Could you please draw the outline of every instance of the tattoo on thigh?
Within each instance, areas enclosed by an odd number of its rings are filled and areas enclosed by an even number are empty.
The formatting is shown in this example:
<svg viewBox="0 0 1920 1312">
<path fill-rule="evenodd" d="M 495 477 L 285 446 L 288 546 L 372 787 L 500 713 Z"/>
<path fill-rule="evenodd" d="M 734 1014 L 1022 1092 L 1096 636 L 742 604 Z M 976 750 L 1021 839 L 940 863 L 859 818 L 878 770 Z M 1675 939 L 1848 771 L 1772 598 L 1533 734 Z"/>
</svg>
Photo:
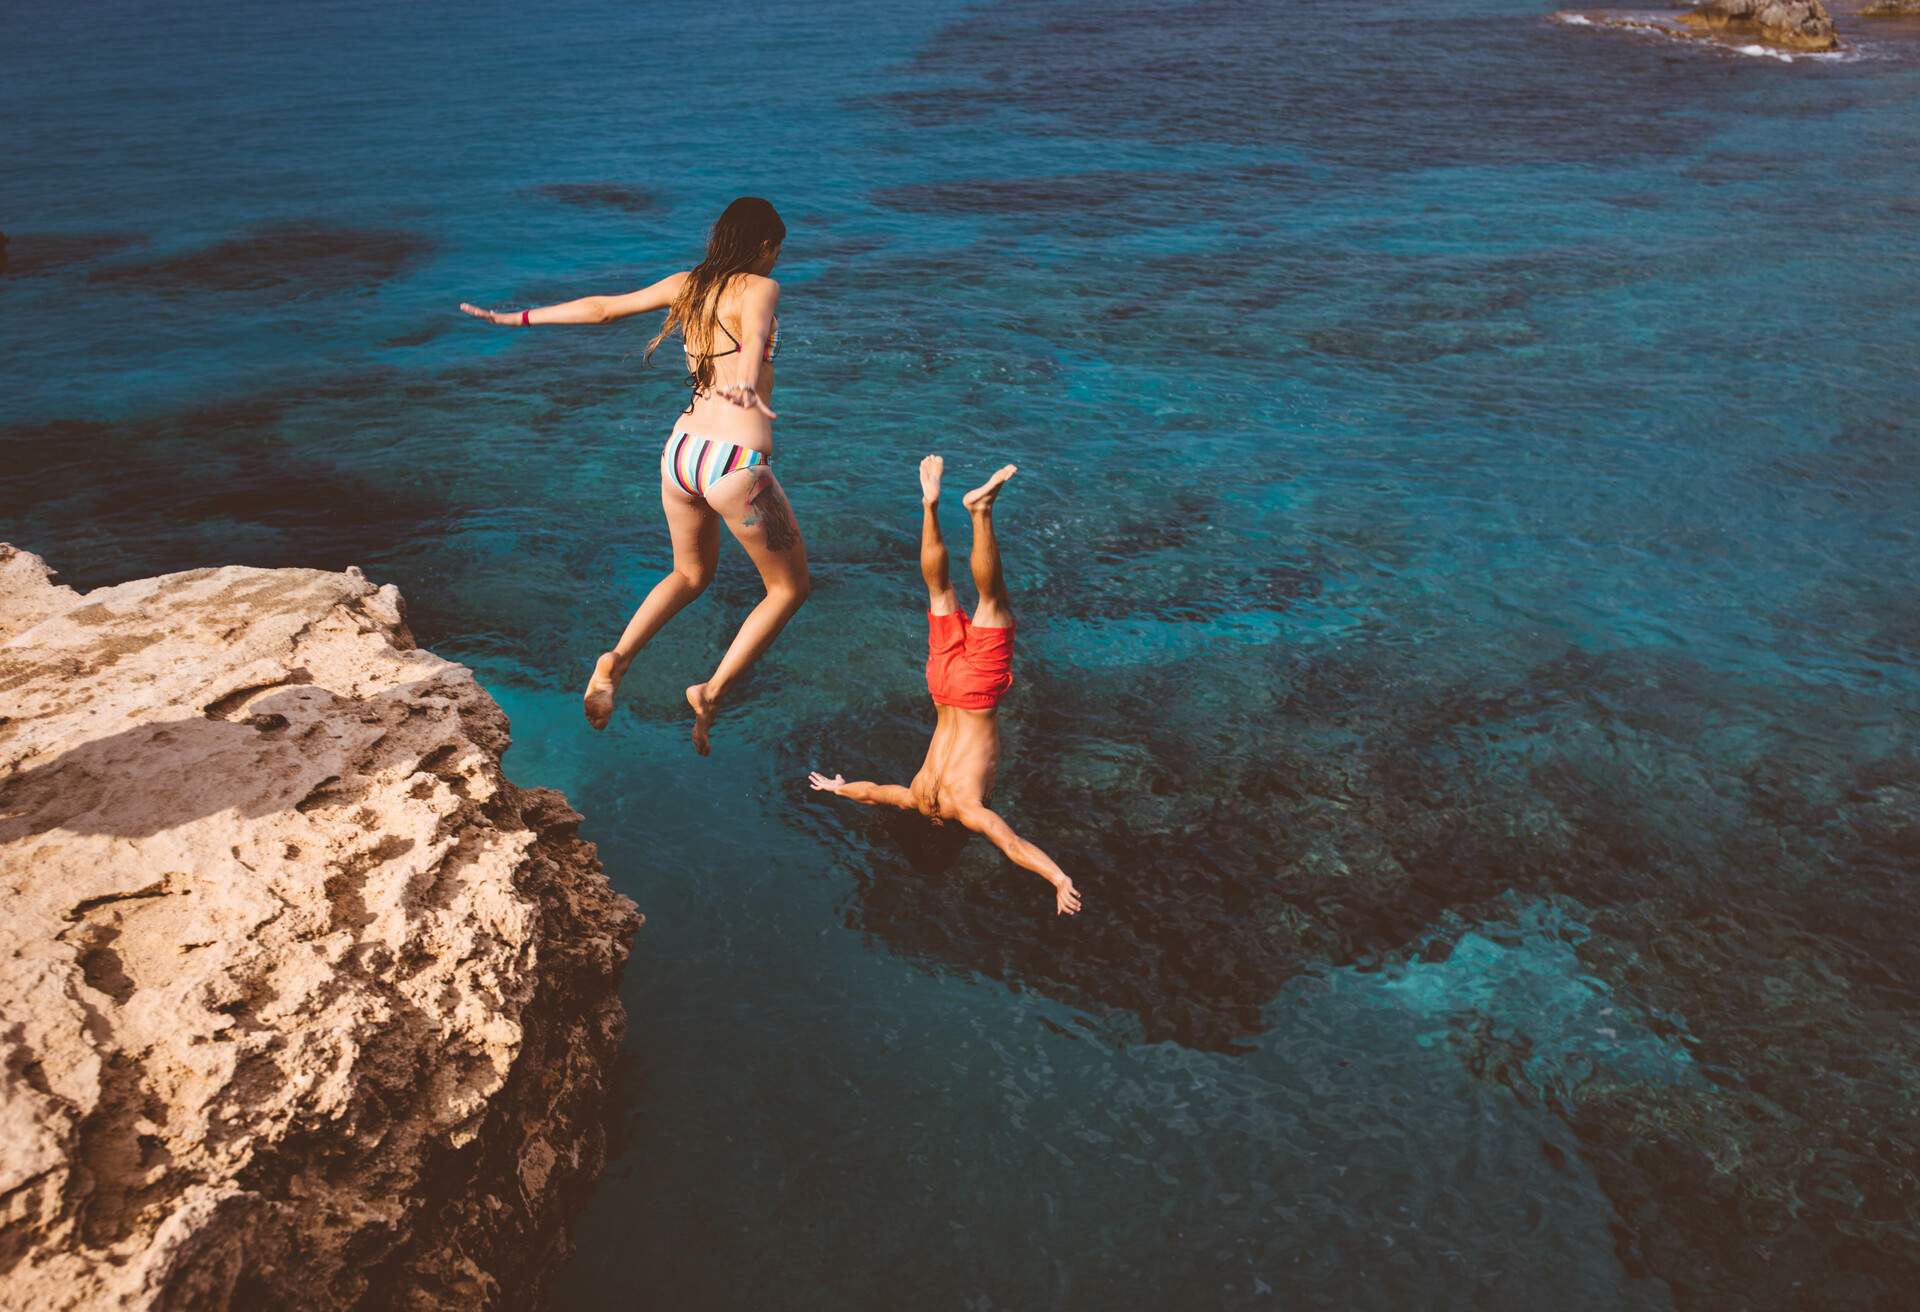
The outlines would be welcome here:
<svg viewBox="0 0 1920 1312">
<path fill-rule="evenodd" d="M 777 551 L 787 551 L 799 541 L 799 532 L 790 507 L 777 483 L 770 478 L 757 479 L 756 488 L 749 498 L 748 513 L 742 522 L 747 527 L 763 524 L 769 549 Z"/>
</svg>

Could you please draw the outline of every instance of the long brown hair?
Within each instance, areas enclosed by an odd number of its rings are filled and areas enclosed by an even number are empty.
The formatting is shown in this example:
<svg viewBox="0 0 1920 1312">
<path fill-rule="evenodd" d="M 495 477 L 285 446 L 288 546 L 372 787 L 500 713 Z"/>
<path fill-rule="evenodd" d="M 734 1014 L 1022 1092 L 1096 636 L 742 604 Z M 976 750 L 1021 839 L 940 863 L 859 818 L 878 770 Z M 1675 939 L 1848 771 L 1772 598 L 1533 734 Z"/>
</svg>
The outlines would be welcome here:
<svg viewBox="0 0 1920 1312">
<path fill-rule="evenodd" d="M 661 327 L 646 349 L 647 360 L 677 327 L 694 362 L 688 381 L 698 391 L 706 391 L 714 378 L 713 347 L 722 294 L 735 275 L 746 272 L 784 241 L 787 229 L 769 201 L 756 197 L 738 197 L 726 207 L 710 231 L 705 258 L 691 272 L 674 300 Z"/>
</svg>

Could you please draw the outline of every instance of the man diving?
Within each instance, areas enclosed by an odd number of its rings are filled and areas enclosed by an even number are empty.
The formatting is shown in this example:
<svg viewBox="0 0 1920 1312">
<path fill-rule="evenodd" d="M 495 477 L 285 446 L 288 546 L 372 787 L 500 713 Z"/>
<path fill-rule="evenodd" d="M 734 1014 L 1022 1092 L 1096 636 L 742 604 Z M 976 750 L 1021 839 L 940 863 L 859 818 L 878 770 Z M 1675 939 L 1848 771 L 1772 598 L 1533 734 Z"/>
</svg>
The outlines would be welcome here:
<svg viewBox="0 0 1920 1312">
<path fill-rule="evenodd" d="M 986 805 L 1000 758 L 997 704 L 1010 686 L 1014 625 L 992 521 L 993 502 L 1017 468 L 1008 464 L 962 500 L 973 522 L 971 568 L 980 600 L 971 619 L 963 612 L 949 576 L 948 555 L 936 515 L 944 461 L 931 454 L 920 464 L 923 510 L 920 564 L 929 595 L 929 657 L 925 671 L 937 718 L 926 758 L 909 786 L 846 781 L 839 775 L 810 774 L 811 786 L 860 803 L 916 810 L 937 824 L 953 820 L 991 839 L 1014 864 L 1038 873 L 1056 888 L 1056 914 L 1077 914 L 1082 901 L 1071 880 L 1045 852 L 1013 831 L 1007 821 Z"/>
</svg>

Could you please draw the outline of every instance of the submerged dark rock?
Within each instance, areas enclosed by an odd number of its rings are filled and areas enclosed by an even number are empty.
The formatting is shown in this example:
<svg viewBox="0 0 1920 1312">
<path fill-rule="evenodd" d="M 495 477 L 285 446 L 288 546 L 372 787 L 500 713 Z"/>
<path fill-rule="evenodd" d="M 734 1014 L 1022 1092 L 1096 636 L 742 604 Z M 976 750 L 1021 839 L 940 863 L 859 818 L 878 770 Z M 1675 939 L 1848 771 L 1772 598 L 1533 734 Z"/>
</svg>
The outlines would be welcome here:
<svg viewBox="0 0 1920 1312">
<path fill-rule="evenodd" d="M 34 276 L 57 271 L 126 249 L 146 240 L 137 234 L 119 233 L 25 233 L 8 237 L 0 233 L 0 271 L 12 277 Z"/>
<path fill-rule="evenodd" d="M 532 194 L 582 208 L 612 209 L 630 213 L 639 213 L 657 208 L 660 203 L 658 194 L 646 188 L 613 182 L 547 184 L 532 189 Z"/>
<path fill-rule="evenodd" d="M 164 293 L 195 291 L 260 292 L 287 295 L 365 291 L 395 277 L 419 262 L 433 248 L 429 238 L 405 231 L 337 227 L 313 221 L 268 225 L 195 251 L 99 269 L 89 275 L 89 281 L 133 285 Z"/>
<path fill-rule="evenodd" d="M 1570 651 L 1500 672 L 1438 676 L 1423 661 L 1355 651 L 1297 659 L 1276 654 L 1264 676 L 1221 688 L 1210 661 L 1060 677 L 1029 663 L 1008 722 L 1010 763 L 995 802 L 1076 873 L 1098 913 L 1060 924 L 1035 912 L 1033 890 L 990 849 L 901 820 L 829 813 L 825 823 L 874 826 L 854 863 L 849 923 L 909 959 L 972 972 L 1084 1008 L 1096 1032 L 1232 1053 L 1266 1031 L 1290 981 L 1335 970 L 1372 970 L 1443 961 L 1468 934 L 1513 943 L 1512 906 L 1547 901 L 1586 927 L 1566 941 L 1607 1002 L 1667 1046 L 1678 1079 L 1609 1064 L 1603 1035 L 1590 1065 L 1545 1072 L 1525 1013 L 1461 1011 L 1452 1046 L 1469 1075 L 1565 1120 L 1619 1217 L 1618 1250 L 1630 1276 L 1667 1282 L 1681 1306 L 1779 1307 L 1781 1288 L 1828 1289 L 1823 1306 L 1871 1306 L 1870 1293 L 1920 1282 L 1920 1214 L 1909 1184 L 1920 1172 L 1920 1119 L 1900 1094 L 1920 1062 L 1910 982 L 1920 965 L 1907 921 L 1885 912 L 1920 849 L 1920 755 L 1900 747 L 1858 762 L 1813 754 L 1790 733 L 1756 739 L 1708 769 L 1696 754 L 1752 689 L 1676 654 Z M 853 772 L 914 759 L 925 710 L 906 693 L 871 723 Z M 1871 699 L 1831 690 L 1807 697 L 1804 718 L 1831 726 L 1878 723 L 1885 711 Z M 1841 1292 L 1826 1284 L 1837 1270 L 1858 1283 Z"/>
<path fill-rule="evenodd" d="M 333 567 L 380 560 L 405 545 L 411 533 L 439 531 L 462 507 L 444 499 L 444 487 L 379 480 L 328 463 L 287 432 L 288 414 L 302 403 L 337 401 L 344 384 L 303 394 L 259 395 L 125 423 L 82 417 L 39 423 L 0 424 L 0 443 L 13 457 L 0 476 L 0 489 L 26 508 L 14 517 L 23 529 L 52 536 L 59 526 L 90 525 L 73 548 L 84 562 L 66 574 L 78 587 L 96 587 L 144 569 L 162 573 L 199 566 L 226 536 L 244 536 L 252 562 L 269 566 L 316 564 Z M 109 464 L 118 471 L 122 482 L 104 484 L 92 472 Z"/>
</svg>

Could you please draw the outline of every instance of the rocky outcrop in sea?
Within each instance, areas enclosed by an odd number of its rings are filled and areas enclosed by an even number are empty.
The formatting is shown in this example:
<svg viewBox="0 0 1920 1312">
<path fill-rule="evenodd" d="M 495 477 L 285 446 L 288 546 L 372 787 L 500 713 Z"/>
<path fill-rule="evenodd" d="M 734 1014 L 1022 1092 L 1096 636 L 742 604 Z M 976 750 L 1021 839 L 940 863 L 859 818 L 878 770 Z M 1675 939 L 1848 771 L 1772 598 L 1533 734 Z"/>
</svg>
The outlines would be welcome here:
<svg viewBox="0 0 1920 1312">
<path fill-rule="evenodd" d="M 0 1296 L 7 1309 L 177 1308 L 528 1307 L 567 1244 L 566 1225 L 604 1161 L 603 1099 L 625 1017 L 615 989 L 640 917 L 607 880 L 560 793 L 514 787 L 500 771 L 508 723 L 468 670 L 414 647 L 397 592 L 350 572 L 208 568 L 78 594 L 55 585 L 39 559 L 0 544 Z"/>
<path fill-rule="evenodd" d="M 1681 17 L 1683 21 L 1697 28 L 1752 36 L 1765 43 L 1797 50 L 1819 51 L 1835 49 L 1838 44 L 1832 20 L 1821 0 L 1707 0 Z"/>
</svg>

